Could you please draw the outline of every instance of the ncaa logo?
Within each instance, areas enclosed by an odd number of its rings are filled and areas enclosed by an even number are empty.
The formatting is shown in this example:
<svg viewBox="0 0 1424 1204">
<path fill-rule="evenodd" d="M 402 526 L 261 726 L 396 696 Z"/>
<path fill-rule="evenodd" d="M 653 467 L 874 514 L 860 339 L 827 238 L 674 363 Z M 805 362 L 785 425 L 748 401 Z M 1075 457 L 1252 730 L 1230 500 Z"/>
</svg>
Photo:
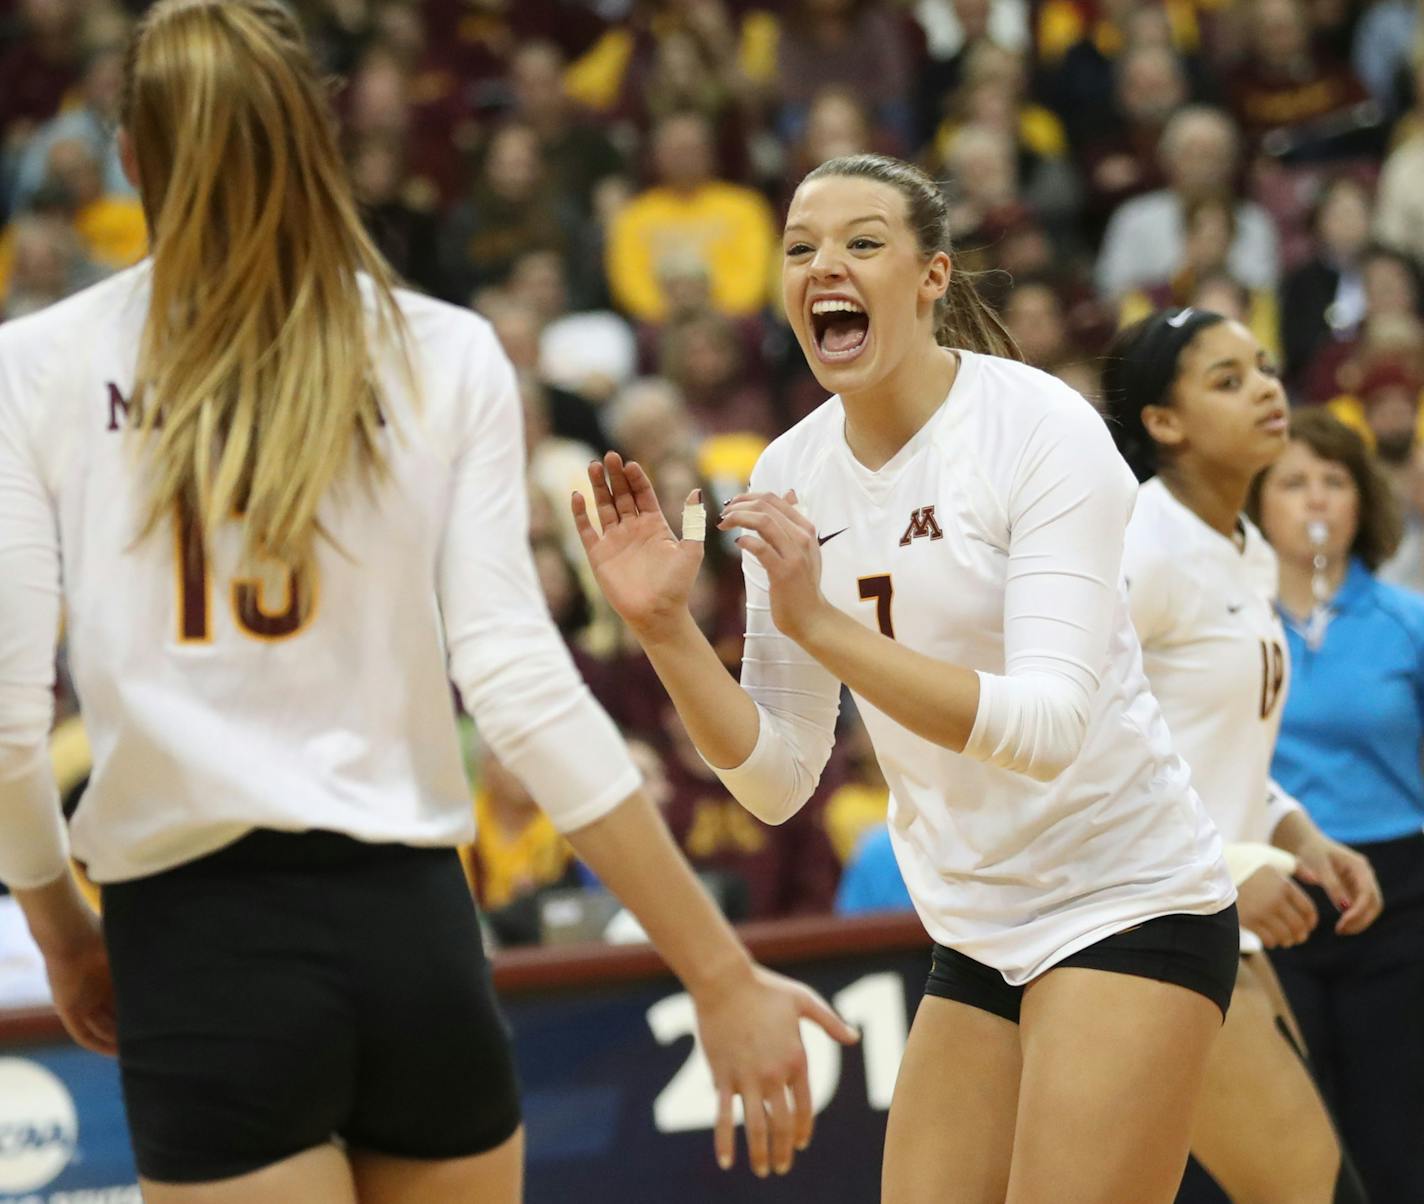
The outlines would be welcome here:
<svg viewBox="0 0 1424 1204">
<path fill-rule="evenodd" d="M 20 1192 L 41 1188 L 53 1181 L 73 1158 L 76 1149 L 78 1124 L 74 1102 L 63 1082 L 45 1067 L 27 1059 L 0 1056 L 0 1192 Z"/>
</svg>

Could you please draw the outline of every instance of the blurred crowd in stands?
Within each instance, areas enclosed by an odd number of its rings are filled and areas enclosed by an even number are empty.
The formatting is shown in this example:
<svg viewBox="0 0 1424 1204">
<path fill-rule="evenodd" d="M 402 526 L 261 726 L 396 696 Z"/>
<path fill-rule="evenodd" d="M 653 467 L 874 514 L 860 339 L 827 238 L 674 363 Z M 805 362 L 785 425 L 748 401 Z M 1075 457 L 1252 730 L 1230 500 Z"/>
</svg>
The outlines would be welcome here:
<svg viewBox="0 0 1424 1204">
<path fill-rule="evenodd" d="M 715 501 L 741 489 L 762 446 L 824 399 L 778 310 L 779 224 L 798 178 L 826 158 L 869 149 L 914 159 L 943 181 L 953 204 L 958 270 L 972 271 L 1030 361 L 1095 397 L 1101 348 L 1118 325 L 1163 304 L 1194 304 L 1240 317 L 1278 357 L 1295 405 L 1327 405 L 1367 437 L 1388 471 L 1407 515 L 1405 544 L 1380 575 L 1424 588 L 1424 454 L 1418 451 L 1424 364 L 1424 33 L 1411 0 L 297 0 L 331 80 L 353 180 L 379 245 L 410 285 L 486 315 L 518 370 L 527 428 L 533 549 L 549 605 L 591 687 L 633 741 L 681 845 L 738 918 L 904 905 L 884 834 L 886 791 L 853 708 L 816 798 L 786 826 L 768 829 L 739 808 L 695 753 L 643 656 L 591 590 L 566 503 L 591 457 L 613 446 L 647 465 L 671 515 L 698 484 Z M 30 313 L 141 257 L 146 239 L 143 211 L 114 151 L 125 38 L 144 5 L 113 0 L 0 0 L 0 319 Z M 586 875 L 513 777 L 473 750 L 481 834 L 467 861 L 496 933 L 507 941 L 538 939 L 537 891 L 588 885 Z M 711 537 L 697 616 L 733 668 L 740 657 L 741 590 L 737 550 Z"/>
</svg>

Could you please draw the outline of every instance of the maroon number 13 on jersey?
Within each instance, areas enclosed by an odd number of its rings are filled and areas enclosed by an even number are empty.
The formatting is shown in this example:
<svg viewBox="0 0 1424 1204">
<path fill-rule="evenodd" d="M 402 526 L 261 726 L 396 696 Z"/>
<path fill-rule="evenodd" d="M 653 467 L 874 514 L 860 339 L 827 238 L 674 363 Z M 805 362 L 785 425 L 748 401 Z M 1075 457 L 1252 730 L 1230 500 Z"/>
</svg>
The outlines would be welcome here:
<svg viewBox="0 0 1424 1204">
<path fill-rule="evenodd" d="M 231 608 L 238 630 L 251 638 L 267 641 L 281 640 L 297 634 L 315 615 L 316 603 L 314 592 L 303 614 L 304 591 L 311 588 L 301 574 L 293 572 L 288 575 L 282 608 L 271 608 L 262 579 L 247 577 L 234 579 L 231 586 Z M 204 543 L 199 528 L 188 518 L 177 524 L 177 559 L 179 583 L 178 608 L 180 643 L 208 643 L 211 639 L 211 606 L 212 584 Z"/>
</svg>

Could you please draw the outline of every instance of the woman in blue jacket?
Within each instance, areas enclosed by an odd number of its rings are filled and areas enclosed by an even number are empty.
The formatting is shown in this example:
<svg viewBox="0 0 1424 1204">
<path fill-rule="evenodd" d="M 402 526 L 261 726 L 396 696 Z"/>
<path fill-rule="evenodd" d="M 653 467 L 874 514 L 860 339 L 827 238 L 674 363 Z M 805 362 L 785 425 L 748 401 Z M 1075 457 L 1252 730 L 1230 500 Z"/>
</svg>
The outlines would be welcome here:
<svg viewBox="0 0 1424 1204">
<path fill-rule="evenodd" d="M 1373 573 L 1397 546 L 1401 530 L 1398 504 L 1359 436 L 1320 409 L 1294 414 L 1290 447 L 1254 483 L 1248 509 L 1279 555 L 1279 603 L 1289 643 L 1293 677 L 1272 766 L 1273 777 L 1305 806 L 1324 832 L 1369 857 L 1383 890 L 1386 908 L 1369 930 L 1344 940 L 1337 926 L 1322 921 L 1305 943 L 1272 955 L 1345 1138 L 1374 1201 L 1424 1201 L 1424 771 L 1424 598 L 1377 580 Z M 1320 898 L 1322 918 L 1348 906 L 1348 900 Z"/>
</svg>

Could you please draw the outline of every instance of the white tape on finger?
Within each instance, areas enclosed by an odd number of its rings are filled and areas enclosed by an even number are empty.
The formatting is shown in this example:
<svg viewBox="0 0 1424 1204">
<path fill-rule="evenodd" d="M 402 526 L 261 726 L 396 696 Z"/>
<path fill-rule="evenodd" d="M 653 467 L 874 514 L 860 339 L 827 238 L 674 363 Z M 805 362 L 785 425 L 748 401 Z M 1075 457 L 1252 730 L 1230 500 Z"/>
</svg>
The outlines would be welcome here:
<svg viewBox="0 0 1424 1204">
<path fill-rule="evenodd" d="M 701 502 L 685 504 L 682 514 L 681 530 L 683 539 L 699 542 L 705 542 L 706 522 L 706 508 Z"/>
</svg>

